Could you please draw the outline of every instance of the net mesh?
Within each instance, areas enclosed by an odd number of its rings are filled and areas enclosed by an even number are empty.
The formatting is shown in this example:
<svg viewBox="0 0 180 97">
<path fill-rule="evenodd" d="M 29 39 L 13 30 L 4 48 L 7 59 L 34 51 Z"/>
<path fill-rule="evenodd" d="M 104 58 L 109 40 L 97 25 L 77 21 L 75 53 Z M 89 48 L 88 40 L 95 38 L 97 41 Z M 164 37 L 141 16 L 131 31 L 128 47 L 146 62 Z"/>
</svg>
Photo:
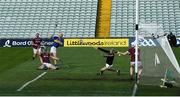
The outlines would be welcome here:
<svg viewBox="0 0 180 97">
<path fill-rule="evenodd" d="M 162 80 L 160 79 L 164 79 L 166 75 L 166 80 L 175 81 L 177 84 L 178 82 L 179 84 L 180 80 L 179 74 L 163 50 L 160 46 L 156 46 L 154 47 L 140 47 L 141 51 L 141 58 L 143 66 L 143 70 L 141 82 L 140 82 L 141 84 L 154 85 L 160 85 L 162 84 Z M 158 58 L 156 56 L 157 54 Z M 157 61 L 158 59 L 159 63 Z M 180 86 L 178 84 L 176 85 Z M 167 73 L 166 71 L 167 69 Z"/>
<path fill-rule="evenodd" d="M 161 25 L 154 23 L 150 23 L 148 24 L 140 24 L 139 29 L 140 27 L 139 32 L 139 36 L 146 37 L 153 37 L 151 36 L 155 37 L 164 35 L 165 33 L 163 30 L 163 29 L 162 25 Z"/>
<path fill-rule="evenodd" d="M 179 66 L 172 50 L 165 35 L 165 32 L 163 32 L 162 27 L 156 24 L 141 24 L 140 29 L 140 33 L 139 33 L 141 37 L 153 37 L 153 41 L 158 44 L 155 45 L 157 46 L 142 46 L 140 47 L 141 53 L 141 59 L 143 66 L 143 70 L 142 77 L 140 81 L 141 84 L 152 85 L 162 85 L 164 81 L 176 82 L 172 84 L 175 84 L 173 85 L 180 87 L 180 70 Z M 162 80 L 163 79 L 165 80 Z"/>
</svg>

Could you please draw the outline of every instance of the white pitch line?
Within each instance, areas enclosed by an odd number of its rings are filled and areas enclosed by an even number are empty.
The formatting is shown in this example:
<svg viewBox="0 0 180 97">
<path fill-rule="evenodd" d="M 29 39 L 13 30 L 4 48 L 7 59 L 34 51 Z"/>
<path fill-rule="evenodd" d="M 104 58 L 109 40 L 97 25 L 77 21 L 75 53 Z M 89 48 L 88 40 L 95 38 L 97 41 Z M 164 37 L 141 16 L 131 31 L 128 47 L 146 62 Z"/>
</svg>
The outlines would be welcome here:
<svg viewBox="0 0 180 97">
<path fill-rule="evenodd" d="M 136 82 L 133 89 L 132 97 L 135 97 L 137 90 L 138 87 Z"/>
<path fill-rule="evenodd" d="M 44 72 L 32 80 L 27 82 L 18 89 L 17 90 L 17 91 L 21 91 L 28 85 L 33 82 L 37 80 L 46 74 L 48 72 Z"/>
</svg>

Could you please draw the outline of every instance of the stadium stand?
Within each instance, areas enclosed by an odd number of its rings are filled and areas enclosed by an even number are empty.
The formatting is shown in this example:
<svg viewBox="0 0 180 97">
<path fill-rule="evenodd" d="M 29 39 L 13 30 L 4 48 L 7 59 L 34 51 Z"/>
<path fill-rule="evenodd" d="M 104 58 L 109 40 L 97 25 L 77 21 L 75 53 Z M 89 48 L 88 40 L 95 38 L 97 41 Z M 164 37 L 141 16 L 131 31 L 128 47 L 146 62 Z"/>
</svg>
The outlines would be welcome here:
<svg viewBox="0 0 180 97">
<path fill-rule="evenodd" d="M 180 1 L 178 0 L 140 0 L 140 23 L 156 23 L 163 26 L 163 30 L 166 32 L 171 32 L 175 34 L 176 36 L 180 36 Z M 111 22 L 110 35 L 112 37 L 132 37 L 134 36 L 135 28 L 134 30 L 135 18 L 135 0 L 112 0 Z"/>
<path fill-rule="evenodd" d="M 97 8 L 98 0 L 0 0 L 0 38 L 26 38 L 33 37 L 34 33 L 38 32 L 39 33 L 40 33 L 42 37 L 46 38 L 48 32 L 52 32 L 52 33 L 56 32 L 61 32 L 65 33 L 65 37 L 95 37 L 95 30 L 96 22 Z"/>
</svg>

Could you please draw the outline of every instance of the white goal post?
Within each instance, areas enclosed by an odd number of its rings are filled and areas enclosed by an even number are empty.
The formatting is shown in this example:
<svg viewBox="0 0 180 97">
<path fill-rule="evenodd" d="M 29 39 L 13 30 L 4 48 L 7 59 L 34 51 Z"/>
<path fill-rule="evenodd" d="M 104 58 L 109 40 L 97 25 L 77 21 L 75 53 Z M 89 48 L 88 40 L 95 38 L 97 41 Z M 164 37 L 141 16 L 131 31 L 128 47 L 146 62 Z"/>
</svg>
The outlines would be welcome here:
<svg viewBox="0 0 180 97">
<path fill-rule="evenodd" d="M 180 67 L 176 58 L 170 45 L 167 38 L 167 33 L 164 32 L 163 29 L 162 25 L 160 25 L 156 23 L 151 23 L 149 24 L 140 24 L 140 27 L 138 35 L 142 38 L 143 37 L 150 37 L 155 38 L 162 48 L 166 55 L 168 57 L 172 64 L 180 75 Z"/>
<path fill-rule="evenodd" d="M 170 45 L 167 38 L 167 33 L 164 32 L 163 27 L 161 24 L 155 23 L 140 23 L 139 20 L 139 6 L 140 8 L 139 1 L 141 0 L 136 0 L 136 7 L 135 5 L 136 9 L 135 23 L 135 42 L 134 40 L 135 44 L 135 69 L 136 79 L 136 83 L 138 82 L 137 78 L 138 68 L 138 51 L 139 39 L 142 38 L 147 37 L 151 37 L 155 39 L 159 44 L 159 46 L 160 52 L 164 53 L 162 57 L 167 57 L 167 59 L 171 64 L 170 66 L 174 67 L 177 72 L 178 78 L 180 77 L 180 68 L 176 58 Z M 146 52 L 150 52 L 148 53 L 153 54 L 149 51 Z M 150 59 L 155 59 L 151 57 Z M 151 69 L 149 72 L 152 71 Z M 150 50 L 152 50 L 151 47 Z M 149 63 L 151 63 L 150 61 Z M 150 69 L 149 67 L 148 69 Z"/>
</svg>

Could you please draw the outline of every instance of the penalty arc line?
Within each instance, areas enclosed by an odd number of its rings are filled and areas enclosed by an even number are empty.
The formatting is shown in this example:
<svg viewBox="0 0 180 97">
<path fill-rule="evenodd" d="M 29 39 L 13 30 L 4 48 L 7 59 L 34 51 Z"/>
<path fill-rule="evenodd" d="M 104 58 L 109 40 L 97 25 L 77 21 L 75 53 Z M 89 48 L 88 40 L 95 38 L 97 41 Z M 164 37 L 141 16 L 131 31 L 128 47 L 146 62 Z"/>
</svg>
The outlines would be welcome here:
<svg viewBox="0 0 180 97">
<path fill-rule="evenodd" d="M 17 91 L 21 91 L 27 86 L 31 83 L 37 80 L 46 74 L 48 72 L 44 72 L 32 80 L 27 82 L 18 89 L 17 90 Z"/>
</svg>

